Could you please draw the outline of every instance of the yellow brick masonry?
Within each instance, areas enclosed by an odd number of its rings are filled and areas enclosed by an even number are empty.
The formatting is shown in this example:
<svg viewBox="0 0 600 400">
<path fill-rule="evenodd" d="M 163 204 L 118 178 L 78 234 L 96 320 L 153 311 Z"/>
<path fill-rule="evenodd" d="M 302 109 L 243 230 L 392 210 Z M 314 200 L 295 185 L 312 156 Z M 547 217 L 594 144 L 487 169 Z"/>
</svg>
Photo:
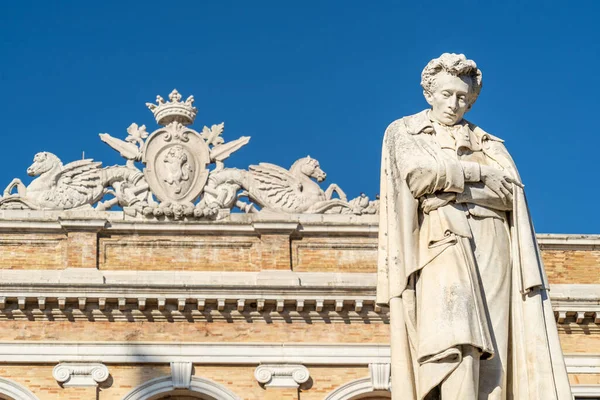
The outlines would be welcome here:
<svg viewBox="0 0 600 400">
<path fill-rule="evenodd" d="M 312 237 L 290 238 L 289 234 L 273 234 L 238 236 L 222 235 L 169 236 L 165 235 L 110 235 L 92 232 L 70 232 L 66 234 L 0 234 L 0 269 L 38 269 L 53 270 L 71 267 L 97 268 L 101 270 L 144 270 L 227 271 L 293 270 L 299 272 L 352 272 L 376 273 L 377 237 Z M 600 284 L 600 250 L 543 250 L 542 253 L 550 283 L 561 284 Z"/>
<path fill-rule="evenodd" d="M 241 321 L 230 323 L 221 321 L 217 322 L 176 323 L 164 322 L 136 322 L 44 321 L 1 321 L 0 326 L 0 341 L 26 340 L 31 341 L 80 341 L 153 342 L 235 342 L 239 343 L 250 342 L 281 343 L 387 343 L 389 334 L 388 324 L 375 324 L 315 323 L 310 325 L 281 321 L 270 323 L 256 321 L 252 323 Z"/>
</svg>

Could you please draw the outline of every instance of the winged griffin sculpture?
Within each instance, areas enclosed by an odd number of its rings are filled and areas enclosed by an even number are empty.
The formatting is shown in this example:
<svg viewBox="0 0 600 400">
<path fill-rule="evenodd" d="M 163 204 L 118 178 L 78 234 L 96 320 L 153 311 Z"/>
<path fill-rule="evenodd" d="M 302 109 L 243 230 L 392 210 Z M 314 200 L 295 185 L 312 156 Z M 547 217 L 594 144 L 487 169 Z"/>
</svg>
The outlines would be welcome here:
<svg viewBox="0 0 600 400">
<path fill-rule="evenodd" d="M 95 205 L 97 210 L 106 210 L 118 205 L 129 216 L 144 216 L 148 218 L 187 219 L 216 217 L 221 211 L 236 207 L 245 212 L 316 213 L 377 213 L 379 200 L 371 201 L 364 194 L 348 202 L 344 192 L 334 183 L 324 190 L 319 185 L 326 177 L 316 158 L 306 157 L 297 160 L 289 170 L 269 163 L 252 164 L 248 170 L 225 168 L 224 160 L 249 142 L 250 137 L 242 137 L 226 143 L 222 136 L 224 123 L 203 127 L 201 133 L 189 128 L 197 114 L 192 95 L 184 101 L 177 91 L 173 89 L 167 101 L 157 95 L 157 104 L 146 103 L 161 127 L 149 134 L 145 125 L 130 124 L 124 141 L 103 132 L 99 138 L 126 159 L 125 166 L 102 167 L 101 163 L 87 158 L 64 165 L 56 155 L 46 152 L 37 153 L 27 173 L 34 178 L 28 186 L 16 178 L 8 185 L 0 202 L 0 209 L 27 209 L 58 210 L 91 208 Z"/>
<path fill-rule="evenodd" d="M 112 187 L 119 191 L 119 195 L 124 205 L 134 202 L 135 197 L 134 192 L 136 187 L 141 186 L 147 189 L 141 172 L 118 166 L 101 169 L 101 163 L 88 159 L 81 160 L 70 163 L 64 166 L 57 156 L 48 152 L 40 152 L 35 155 L 33 162 L 27 171 L 30 176 L 36 177 L 27 187 L 18 179 L 14 179 L 4 191 L 4 197 L 0 202 L 0 208 L 59 209 L 70 209 L 88 206 L 97 202 L 105 195 L 110 192 L 107 188 Z M 17 195 L 9 195 L 16 187 Z"/>
<path fill-rule="evenodd" d="M 236 169 L 225 169 L 210 175 L 206 193 L 218 193 L 213 200 L 221 206 L 227 206 L 234 199 L 234 195 L 240 188 L 244 190 L 240 195 L 247 197 L 264 211 L 290 213 L 351 213 L 362 214 L 373 202 L 360 202 L 356 201 L 348 202 L 345 194 L 337 184 L 331 184 L 324 192 L 318 183 L 325 180 L 326 174 L 320 167 L 319 162 L 315 159 L 308 156 L 296 161 L 289 170 L 269 163 L 262 163 L 250 166 L 248 171 Z M 241 205 L 236 196 L 236 205 L 247 211 L 255 211 L 254 205 Z M 340 198 L 332 197 L 335 192 Z M 218 196 L 220 190 L 222 197 Z"/>
</svg>

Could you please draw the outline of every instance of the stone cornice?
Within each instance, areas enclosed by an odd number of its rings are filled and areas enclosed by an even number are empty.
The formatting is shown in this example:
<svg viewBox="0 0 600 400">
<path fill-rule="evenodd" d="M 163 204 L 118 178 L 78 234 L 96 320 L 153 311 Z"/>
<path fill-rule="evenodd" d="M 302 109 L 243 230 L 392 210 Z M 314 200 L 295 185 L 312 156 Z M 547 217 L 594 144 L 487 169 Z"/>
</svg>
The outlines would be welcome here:
<svg viewBox="0 0 600 400">
<path fill-rule="evenodd" d="M 600 235 L 561 234 L 538 234 L 537 239 L 541 249 L 544 250 L 600 250 Z"/>
<path fill-rule="evenodd" d="M 303 317 L 312 314 L 311 319 L 334 318 L 360 322 L 361 316 L 372 322 L 387 322 L 387 311 L 375 305 L 376 273 L 305 273 L 285 272 L 286 280 L 278 276 L 284 271 L 240 272 L 185 272 L 163 271 L 124 272 L 95 270 L 95 275 L 88 274 L 76 281 L 64 275 L 64 271 L 29 271 L 0 271 L 0 319 L 26 319 L 43 320 L 49 318 L 65 319 L 67 314 L 70 318 L 104 320 L 109 312 L 115 320 L 130 318 L 144 320 L 155 311 L 161 312 L 152 318 L 164 319 L 166 310 L 174 320 L 185 317 L 200 321 L 208 315 L 217 319 L 224 318 L 223 313 L 234 319 L 264 319 L 264 313 L 276 313 L 275 319 L 282 318 L 301 322 Z M 550 295 L 560 329 L 575 329 L 600 330 L 600 285 L 565 285 L 552 285 Z"/>
<path fill-rule="evenodd" d="M 103 289 L 70 285 L 68 287 L 22 288 L 12 288 L 0 287 L 0 320 L 42 320 L 141 321 L 153 320 L 186 321 L 261 321 L 265 320 L 304 323 L 324 321 L 343 321 L 347 323 L 388 323 L 387 309 L 375 305 L 374 288 L 257 288 L 253 290 L 234 288 L 184 288 L 169 290 L 162 288 L 139 288 L 107 287 Z M 559 330 L 574 332 L 582 330 L 589 332 L 600 332 L 600 305 L 598 299 L 568 299 L 558 296 L 551 296 Z"/>
</svg>

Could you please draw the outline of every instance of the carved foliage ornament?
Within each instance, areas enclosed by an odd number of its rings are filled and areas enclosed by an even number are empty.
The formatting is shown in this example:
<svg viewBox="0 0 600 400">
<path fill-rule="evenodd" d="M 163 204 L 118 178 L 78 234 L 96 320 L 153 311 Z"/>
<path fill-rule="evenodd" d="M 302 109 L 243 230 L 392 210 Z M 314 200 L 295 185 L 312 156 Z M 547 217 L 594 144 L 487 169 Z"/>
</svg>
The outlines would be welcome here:
<svg viewBox="0 0 600 400">
<path fill-rule="evenodd" d="M 248 170 L 225 168 L 224 160 L 249 142 L 250 137 L 242 137 L 226 143 L 222 136 L 224 123 L 204 127 L 199 133 L 188 126 L 194 122 L 197 112 L 192 95 L 184 101 L 179 93 L 173 89 L 167 101 L 158 95 L 155 103 L 147 103 L 160 128 L 149 134 L 145 125 L 131 124 L 127 130 L 128 135 L 122 140 L 103 132 L 99 138 L 127 160 L 124 166 L 102 167 L 102 163 L 86 159 L 63 165 L 58 157 L 48 152 L 37 153 L 27 173 L 35 179 L 27 186 L 16 178 L 7 186 L 0 200 L 0 209 L 28 209 L 59 210 L 89 208 L 95 205 L 97 210 L 107 210 L 115 206 L 121 206 L 125 213 L 133 217 L 179 219 L 213 218 L 219 215 L 226 215 L 234 206 L 245 212 L 314 213 L 337 213 L 374 214 L 378 212 L 378 200 L 372 201 L 364 194 L 348 202 L 344 192 L 334 183 L 324 190 L 317 184 L 327 177 L 316 160 L 308 156 L 297 160 L 289 170 L 272 164 L 264 163 L 250 166 Z"/>
</svg>

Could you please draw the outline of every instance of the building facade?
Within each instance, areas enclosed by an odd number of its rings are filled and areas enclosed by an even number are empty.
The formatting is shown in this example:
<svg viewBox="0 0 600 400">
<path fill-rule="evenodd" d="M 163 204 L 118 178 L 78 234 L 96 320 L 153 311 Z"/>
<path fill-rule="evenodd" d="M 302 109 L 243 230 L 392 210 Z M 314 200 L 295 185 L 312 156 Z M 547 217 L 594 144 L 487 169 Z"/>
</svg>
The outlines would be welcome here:
<svg viewBox="0 0 600 400">
<path fill-rule="evenodd" d="M 0 399 L 122 399 L 377 399 L 389 397 L 389 371 L 388 312 L 374 305 L 377 243 L 377 216 L 232 214 L 221 221 L 199 222 L 145 221 L 129 220 L 123 212 L 40 211 L 6 210 L 0 214 L 0 319 Z M 539 239 L 552 288 L 551 295 L 569 375 L 576 398 L 600 397 L 600 236 L 540 235 Z"/>
</svg>

